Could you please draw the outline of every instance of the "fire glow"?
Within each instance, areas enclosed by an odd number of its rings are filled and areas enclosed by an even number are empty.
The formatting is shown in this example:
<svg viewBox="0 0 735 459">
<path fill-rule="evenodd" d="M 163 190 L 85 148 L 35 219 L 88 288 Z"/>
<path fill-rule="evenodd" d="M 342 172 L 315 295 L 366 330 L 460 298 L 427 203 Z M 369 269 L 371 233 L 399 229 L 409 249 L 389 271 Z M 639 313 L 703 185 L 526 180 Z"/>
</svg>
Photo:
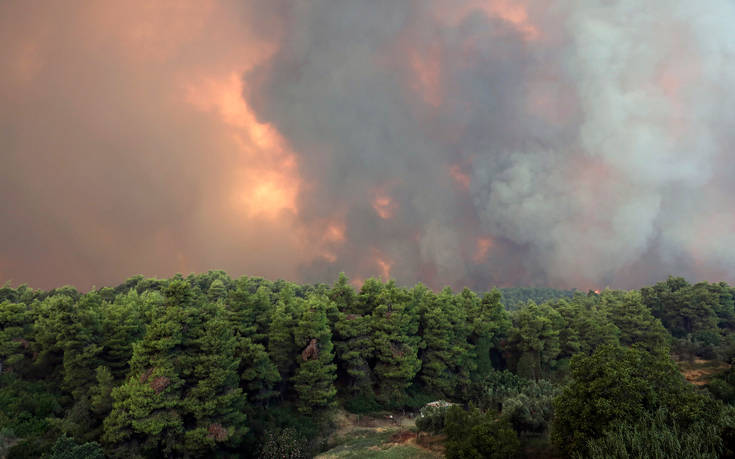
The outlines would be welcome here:
<svg viewBox="0 0 735 459">
<path fill-rule="evenodd" d="M 490 249 L 492 248 L 494 244 L 493 240 L 489 237 L 482 237 L 478 239 L 476 245 L 476 250 L 473 259 L 476 263 L 480 263 L 484 261 L 487 257 Z"/>
<path fill-rule="evenodd" d="M 470 175 L 463 171 L 459 165 L 454 165 L 449 168 L 449 173 L 451 177 L 459 188 L 466 191 L 470 189 L 471 179 Z"/>
<path fill-rule="evenodd" d="M 388 281 L 390 278 L 392 266 L 395 264 L 381 253 L 377 253 L 375 257 L 375 262 L 379 269 L 380 276 L 384 281 Z"/>
<path fill-rule="evenodd" d="M 243 97 L 243 87 L 239 72 L 233 72 L 221 78 L 205 78 L 193 84 L 185 85 L 185 100 L 200 110 L 215 114 L 223 124 L 229 126 L 235 143 L 239 148 L 243 166 L 237 171 L 233 193 L 235 205 L 244 209 L 250 217 L 263 216 L 274 220 L 282 211 L 298 213 L 296 202 L 300 187 L 300 182 L 297 171 L 296 155 L 285 147 L 285 141 L 272 125 L 258 122 L 251 108 Z"/>
<path fill-rule="evenodd" d="M 375 194 L 373 199 L 371 203 L 373 208 L 380 218 L 386 220 L 392 218 L 395 214 L 399 207 L 397 203 L 387 194 L 381 191 L 375 192 Z"/>
</svg>

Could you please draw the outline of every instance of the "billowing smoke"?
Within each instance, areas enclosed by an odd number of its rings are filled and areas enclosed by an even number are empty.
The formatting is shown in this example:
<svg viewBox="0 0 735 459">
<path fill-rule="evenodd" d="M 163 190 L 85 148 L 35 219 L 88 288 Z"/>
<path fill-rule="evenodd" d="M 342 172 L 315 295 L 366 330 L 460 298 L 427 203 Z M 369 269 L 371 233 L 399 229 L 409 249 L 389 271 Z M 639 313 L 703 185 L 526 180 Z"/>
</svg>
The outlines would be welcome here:
<svg viewBox="0 0 735 459">
<path fill-rule="evenodd" d="M 735 5 L 731 1 L 487 0 L 294 0 L 128 2 L 124 12 L 111 3 L 51 1 L 41 7 L 14 0 L 0 3 L 0 97 L 0 195 L 0 279 L 46 287 L 71 282 L 81 286 L 110 284 L 136 272 L 161 276 L 223 267 L 233 275 L 254 274 L 304 281 L 330 281 L 342 270 L 358 281 L 374 275 L 433 286 L 550 285 L 560 287 L 636 287 L 676 273 L 694 279 L 733 280 L 735 269 L 735 167 L 731 154 L 735 73 Z"/>
<path fill-rule="evenodd" d="M 697 4 L 682 1 L 474 2 L 367 2 L 357 1 L 286 2 L 280 6 L 283 23 L 278 49 L 270 60 L 246 76 L 249 97 L 259 117 L 277 126 L 301 155 L 302 173 L 315 188 L 303 198 L 302 216 L 309 220 L 345 218 L 347 241 L 327 267 L 359 272 L 376 251 L 393 260 L 392 274 L 407 282 L 425 279 L 453 284 L 534 283 L 575 286 L 641 284 L 671 273 L 695 277 L 732 275 L 735 265 L 733 200 L 728 178 L 733 170 L 728 142 L 731 130 L 735 5 L 727 0 Z M 377 188 L 389 195 L 398 211 L 384 219 L 368 205 Z M 311 264 L 305 271 L 320 278 L 326 267 Z M 477 241 L 486 236 L 491 243 L 479 257 Z"/>
</svg>

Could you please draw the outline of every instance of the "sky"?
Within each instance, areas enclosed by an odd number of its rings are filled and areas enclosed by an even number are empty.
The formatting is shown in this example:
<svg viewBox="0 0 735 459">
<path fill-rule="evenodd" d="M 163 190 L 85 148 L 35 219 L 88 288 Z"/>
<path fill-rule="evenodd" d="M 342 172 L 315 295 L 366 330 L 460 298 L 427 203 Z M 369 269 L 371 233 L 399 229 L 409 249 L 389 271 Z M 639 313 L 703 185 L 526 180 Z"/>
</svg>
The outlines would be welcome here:
<svg viewBox="0 0 735 459">
<path fill-rule="evenodd" d="M 431 287 L 551 286 L 562 288 L 636 288 L 677 274 L 697 282 L 735 279 L 735 129 L 735 4 L 730 0 L 402 0 L 207 0 L 45 1 L 5 0 L 0 3 L 0 259 L 0 282 L 46 289 L 71 283 L 81 289 L 118 284 L 134 274 L 162 277 L 221 268 L 233 276 L 248 275 L 330 284 L 342 270 L 358 285 L 371 275 L 409 285 L 420 281 Z"/>
</svg>

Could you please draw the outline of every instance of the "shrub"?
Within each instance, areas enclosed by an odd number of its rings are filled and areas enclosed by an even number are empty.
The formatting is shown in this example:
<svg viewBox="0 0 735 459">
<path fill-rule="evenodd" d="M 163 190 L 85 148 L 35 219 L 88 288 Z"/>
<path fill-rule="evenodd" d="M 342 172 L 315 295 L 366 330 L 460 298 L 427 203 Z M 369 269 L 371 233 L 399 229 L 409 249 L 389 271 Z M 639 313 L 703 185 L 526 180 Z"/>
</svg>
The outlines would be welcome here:
<svg viewBox="0 0 735 459">
<path fill-rule="evenodd" d="M 260 457 L 264 459 L 304 459 L 310 457 L 308 450 L 308 440 L 292 428 L 285 428 L 266 432 L 265 439 L 260 452 Z"/>
</svg>

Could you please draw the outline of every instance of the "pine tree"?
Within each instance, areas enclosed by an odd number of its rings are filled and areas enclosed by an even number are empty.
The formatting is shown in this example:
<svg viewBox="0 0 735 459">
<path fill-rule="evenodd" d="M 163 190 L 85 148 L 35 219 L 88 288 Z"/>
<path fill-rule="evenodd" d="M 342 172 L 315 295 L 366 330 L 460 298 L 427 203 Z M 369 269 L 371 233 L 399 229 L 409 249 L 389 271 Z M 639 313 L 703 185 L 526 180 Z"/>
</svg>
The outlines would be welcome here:
<svg viewBox="0 0 735 459">
<path fill-rule="evenodd" d="M 473 375 L 473 379 L 478 380 L 490 374 L 493 370 L 491 351 L 499 346 L 500 341 L 506 336 L 512 325 L 507 312 L 501 302 L 500 290 L 495 289 L 483 296 L 479 302 L 475 294 L 468 290 L 463 291 L 461 297 L 468 314 L 468 319 L 472 328 L 470 341 L 474 346 L 474 353 L 476 357 L 476 369 Z"/>
<path fill-rule="evenodd" d="M 194 297 L 196 292 L 184 281 L 174 279 L 166 290 L 167 303 L 165 311 L 150 325 L 143 340 L 135 344 L 131 365 L 131 374 L 126 383 L 112 391 L 114 401 L 112 411 L 105 421 L 105 432 L 103 439 L 119 457 L 126 455 L 138 445 L 143 451 L 157 455 L 205 454 L 219 444 L 236 446 L 247 430 L 243 411 L 245 400 L 238 385 L 239 377 L 237 370 L 240 361 L 236 354 L 236 341 L 227 321 L 223 307 L 217 304 L 195 305 Z"/>
<path fill-rule="evenodd" d="M 421 367 L 421 361 L 418 357 L 418 351 L 421 340 L 418 335 L 419 319 L 416 309 L 412 304 L 411 298 L 407 292 L 396 287 L 392 280 L 377 297 L 377 305 L 372 312 L 373 344 L 376 362 L 374 372 L 377 384 L 377 393 L 380 400 L 385 403 L 394 405 L 403 403 L 406 396 L 405 390 L 412 384 L 414 378 Z"/>
<path fill-rule="evenodd" d="M 469 385 L 469 376 L 473 366 L 471 355 L 472 347 L 468 341 L 470 330 L 466 320 L 465 310 L 460 306 L 450 289 L 446 288 L 438 296 L 432 295 L 423 297 L 428 300 L 422 318 L 423 339 L 426 347 L 422 354 L 422 362 L 420 378 L 430 391 L 448 397 L 453 397 L 465 391 Z"/>
<path fill-rule="evenodd" d="M 538 380 L 550 369 L 553 362 L 561 352 L 559 334 L 566 325 L 561 315 L 547 304 L 537 305 L 530 301 L 527 306 L 515 312 L 513 319 L 514 325 L 510 332 L 509 343 L 519 356 L 517 363 L 517 370 L 519 375 Z"/>
<path fill-rule="evenodd" d="M 340 272 L 338 278 L 328 295 L 330 300 L 335 303 L 339 311 L 346 313 L 359 313 L 356 309 L 357 296 L 347 277 L 344 272 Z"/>
<path fill-rule="evenodd" d="M 334 382 L 336 378 L 336 366 L 333 362 L 334 358 L 332 341 L 326 313 L 329 301 L 327 297 L 321 296 L 310 296 L 294 331 L 294 337 L 297 347 L 302 349 L 301 355 L 297 357 L 298 365 L 295 374 L 291 379 L 298 396 L 298 409 L 303 413 L 310 413 L 315 410 L 332 406 L 336 393 Z"/>
<path fill-rule="evenodd" d="M 641 294 L 635 291 L 616 294 L 609 292 L 603 292 L 601 299 L 609 319 L 620 331 L 619 340 L 621 344 L 628 346 L 635 344 L 641 345 L 650 351 L 665 351 L 668 347 L 669 337 L 660 320 L 654 317 L 648 308 L 643 304 Z"/>
<path fill-rule="evenodd" d="M 344 375 L 347 392 L 352 396 L 360 396 L 373 397 L 373 382 L 371 369 L 369 363 L 373 357 L 374 352 L 372 343 L 371 316 L 348 313 L 343 313 L 335 325 L 335 335 L 334 344 L 337 356 L 337 362 L 339 373 Z"/>
<path fill-rule="evenodd" d="M 269 322 L 272 316 L 270 292 L 267 287 L 254 285 L 247 277 L 237 281 L 237 288 L 229 294 L 226 300 L 228 321 L 235 335 L 237 343 L 237 353 L 240 357 L 240 365 L 238 369 L 241 379 L 241 385 L 251 401 L 265 404 L 271 398 L 277 395 L 274 386 L 281 378 L 277 368 L 266 351 L 265 345 L 268 341 L 267 328 L 264 322 Z"/>
<path fill-rule="evenodd" d="M 296 315 L 301 313 L 303 299 L 302 301 L 289 295 L 284 298 L 279 299 L 272 317 L 272 322 L 268 339 L 268 353 L 271 360 L 276 366 L 283 381 L 287 381 L 293 373 L 296 361 L 295 356 L 298 352 L 294 339 L 294 329 L 296 325 Z"/>
</svg>

